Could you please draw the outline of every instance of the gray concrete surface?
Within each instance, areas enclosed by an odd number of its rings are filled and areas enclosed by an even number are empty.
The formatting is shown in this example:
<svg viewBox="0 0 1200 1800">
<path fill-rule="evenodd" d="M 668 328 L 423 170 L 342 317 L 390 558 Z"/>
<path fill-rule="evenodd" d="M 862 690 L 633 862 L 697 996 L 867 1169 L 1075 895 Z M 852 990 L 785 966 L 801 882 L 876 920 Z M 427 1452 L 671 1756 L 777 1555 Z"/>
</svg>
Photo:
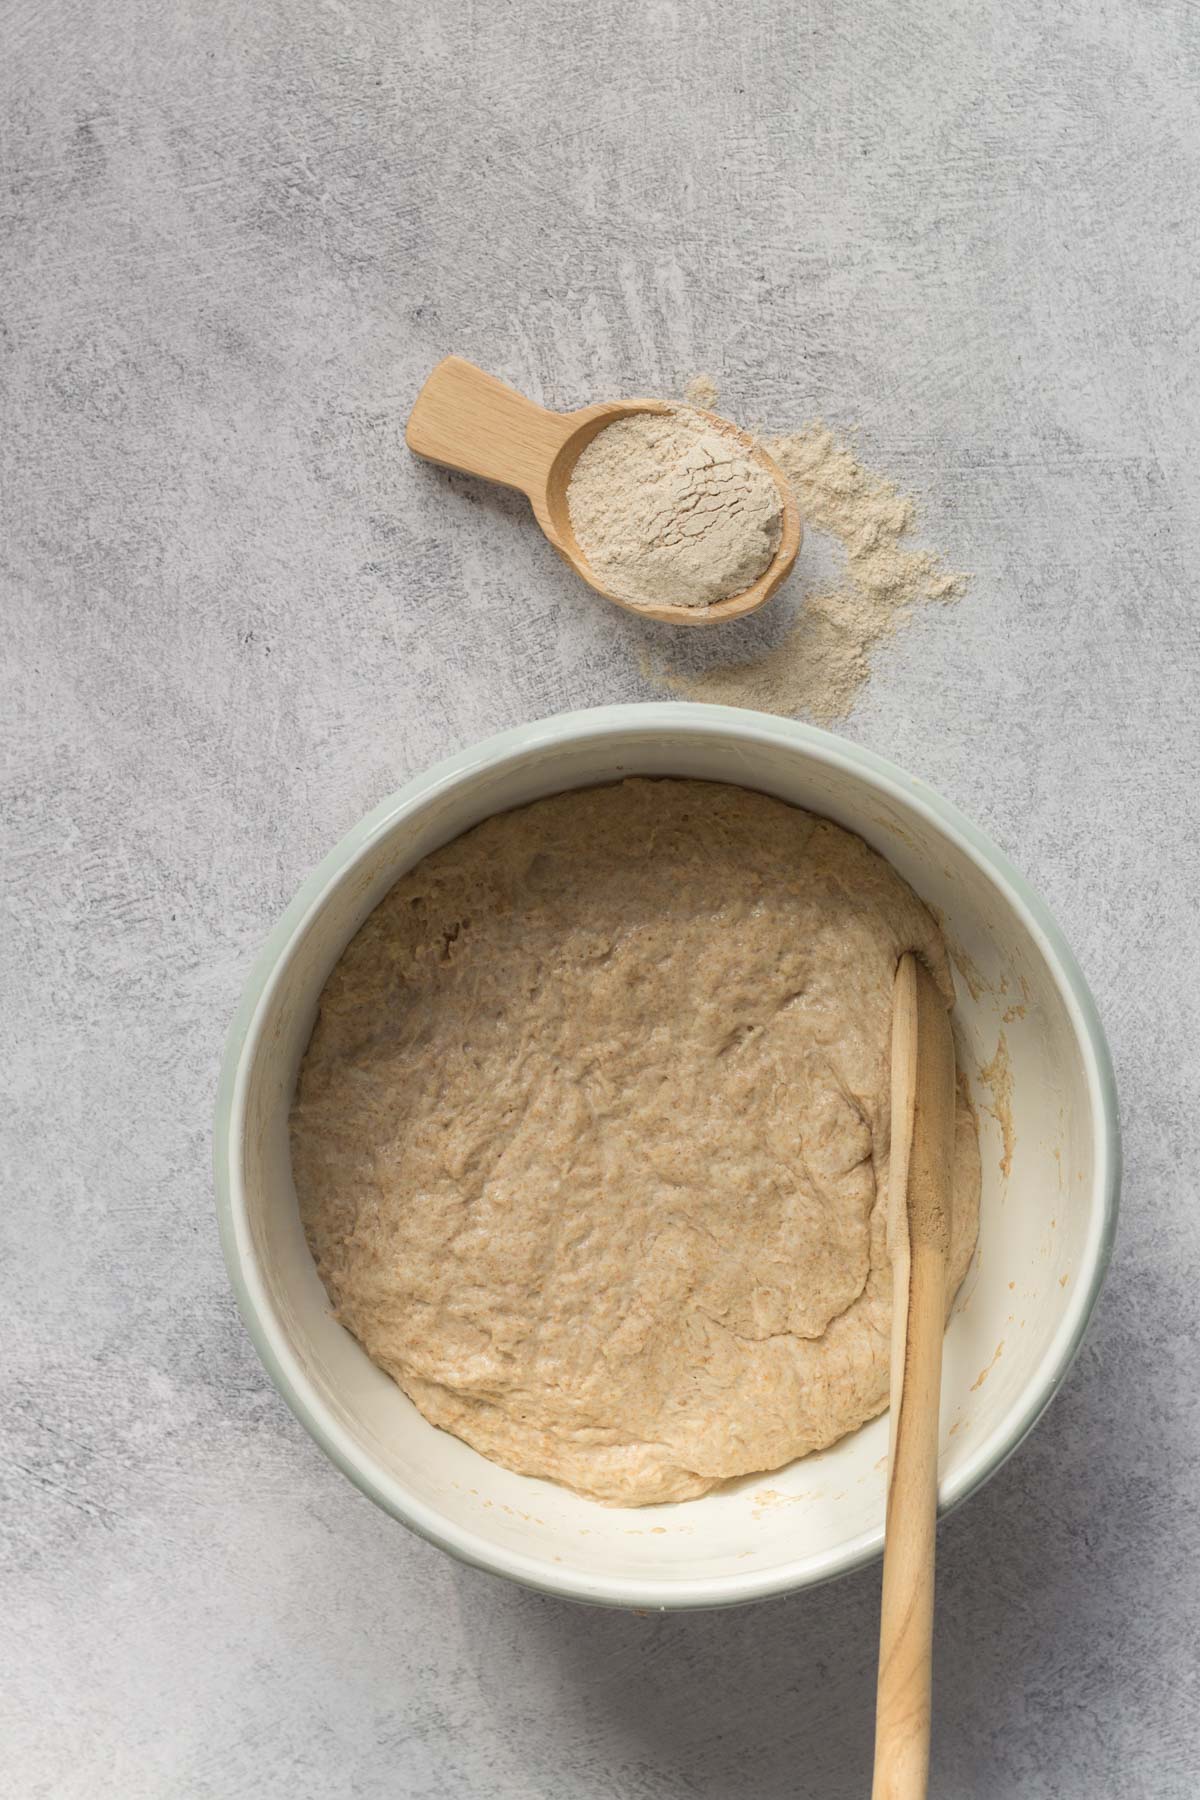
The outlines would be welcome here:
<svg viewBox="0 0 1200 1800">
<path fill-rule="evenodd" d="M 1196 1120 L 1200 1109 L 1198 285 L 1200 11 L 1183 0 L 722 4 L 320 0 L 9 0 L 1 22 L 3 782 L 3 1587 L 1 1792 L 21 1798 L 391 1796 L 488 1800 L 838 1800 L 867 1793 L 876 1575 L 735 1617 L 595 1617 L 460 1570 L 372 1509 L 314 1449 L 267 1382 L 234 1313 L 215 1241 L 207 1156 L 221 1039 L 258 942 L 314 858 L 408 772 L 482 732 L 564 707 L 650 694 L 637 661 L 654 632 L 601 605 L 555 561 L 516 500 L 412 464 L 400 441 L 407 403 L 435 358 L 457 349 L 557 405 L 677 386 L 704 367 L 743 419 L 783 427 L 813 413 L 861 426 L 864 456 L 927 494 L 930 537 L 977 575 L 965 604 L 926 616 L 893 650 L 845 730 L 923 774 L 989 828 L 1042 889 L 1076 946 L 1111 1033 L 1128 1132 L 1125 1213 L 1112 1278 L 1073 1379 L 1029 1445 L 943 1532 L 935 1797 L 1191 1800 L 1200 1786 Z"/>
</svg>

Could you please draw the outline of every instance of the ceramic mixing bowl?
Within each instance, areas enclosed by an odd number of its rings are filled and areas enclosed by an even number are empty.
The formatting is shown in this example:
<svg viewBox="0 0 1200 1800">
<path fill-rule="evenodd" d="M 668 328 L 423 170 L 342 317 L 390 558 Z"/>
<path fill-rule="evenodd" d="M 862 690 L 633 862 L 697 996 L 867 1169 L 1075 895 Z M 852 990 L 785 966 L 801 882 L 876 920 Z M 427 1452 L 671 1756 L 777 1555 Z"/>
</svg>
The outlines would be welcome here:
<svg viewBox="0 0 1200 1800">
<path fill-rule="evenodd" d="M 427 853 L 489 815 L 551 793 L 637 774 L 704 778 L 742 784 L 824 814 L 863 836 L 891 862 L 941 918 L 956 969 L 958 1050 L 979 1115 L 984 1176 L 980 1245 L 947 1329 L 942 1408 L 941 1503 L 948 1509 L 972 1494 L 1023 1440 L 1062 1381 L 1088 1322 L 1110 1252 L 1119 1184 L 1118 1120 L 1110 1060 L 1092 999 L 1065 941 L 1043 904 L 983 833 L 921 782 L 859 747 L 798 722 L 722 707 L 663 703 L 602 708 L 545 720 L 474 745 L 412 780 L 353 829 L 304 883 L 266 943 L 242 999 L 221 1070 L 216 1136 L 217 1197 L 224 1252 L 242 1313 L 269 1373 L 308 1431 L 359 1488 L 397 1519 L 463 1561 L 579 1601 L 643 1608 L 709 1607 L 785 1593 L 862 1565 L 882 1548 L 887 1418 L 878 1420 L 820 1454 L 684 1504 L 616 1510 L 498 1467 L 429 1423 L 334 1319 L 300 1227 L 289 1161 L 288 1108 L 324 981 L 350 938 L 397 878 Z"/>
</svg>

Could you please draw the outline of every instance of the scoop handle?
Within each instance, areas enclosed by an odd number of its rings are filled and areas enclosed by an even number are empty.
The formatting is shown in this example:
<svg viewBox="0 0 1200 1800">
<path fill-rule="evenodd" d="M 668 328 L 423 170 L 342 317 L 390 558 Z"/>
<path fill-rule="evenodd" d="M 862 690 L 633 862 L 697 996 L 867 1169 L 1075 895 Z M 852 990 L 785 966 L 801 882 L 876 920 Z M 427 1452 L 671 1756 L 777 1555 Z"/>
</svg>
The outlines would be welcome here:
<svg viewBox="0 0 1200 1800">
<path fill-rule="evenodd" d="M 569 417 L 548 411 L 466 360 L 451 355 L 437 365 L 419 392 L 406 427 L 406 442 L 413 452 L 434 462 L 520 490 L 530 497 L 544 496 L 552 464 L 574 427 Z"/>
</svg>

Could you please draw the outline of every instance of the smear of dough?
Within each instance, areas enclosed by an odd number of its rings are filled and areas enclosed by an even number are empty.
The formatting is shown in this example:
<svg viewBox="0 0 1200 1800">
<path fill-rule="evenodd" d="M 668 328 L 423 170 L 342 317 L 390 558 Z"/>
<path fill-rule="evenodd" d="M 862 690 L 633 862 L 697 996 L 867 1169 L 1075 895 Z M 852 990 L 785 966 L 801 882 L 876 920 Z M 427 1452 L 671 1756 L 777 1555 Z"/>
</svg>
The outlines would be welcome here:
<svg viewBox="0 0 1200 1800">
<path fill-rule="evenodd" d="M 850 1432 L 887 1405 L 891 1301 L 886 1226 L 891 991 L 898 956 L 916 947 L 951 996 L 946 953 L 932 918 L 895 872 L 857 836 L 768 797 L 705 782 L 639 780 L 552 798 L 488 821 L 417 865 L 369 918 L 329 978 L 291 1117 L 293 1160 L 305 1231 L 339 1317 L 431 1420 L 513 1470 L 553 1479 L 607 1502 L 633 1505 L 698 1496 L 728 1477 L 777 1468 Z M 978 1217 L 979 1163 L 974 1122 L 960 1106 L 948 1305 L 971 1257 Z"/>
<path fill-rule="evenodd" d="M 1013 1079 L 1006 1034 L 1001 1030 L 993 1058 L 979 1070 L 979 1082 L 991 1089 L 992 1101 L 985 1108 L 996 1120 L 1000 1127 L 1003 1147 L 1000 1165 L 1001 1174 L 1006 1177 L 1010 1174 L 1016 1143 L 1016 1136 L 1012 1105 Z"/>
<path fill-rule="evenodd" d="M 984 1384 L 1003 1353 L 1005 1340 L 1001 1340 L 998 1344 L 989 1363 L 980 1372 L 971 1388 L 972 1392 L 978 1391 Z"/>
</svg>

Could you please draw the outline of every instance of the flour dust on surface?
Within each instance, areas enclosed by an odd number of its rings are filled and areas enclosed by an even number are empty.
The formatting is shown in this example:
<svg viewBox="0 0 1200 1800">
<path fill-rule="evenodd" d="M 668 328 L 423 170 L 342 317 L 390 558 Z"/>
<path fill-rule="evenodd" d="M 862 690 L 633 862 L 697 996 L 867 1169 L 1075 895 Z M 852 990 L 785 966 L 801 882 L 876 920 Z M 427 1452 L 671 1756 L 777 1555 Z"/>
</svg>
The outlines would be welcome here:
<svg viewBox="0 0 1200 1800">
<path fill-rule="evenodd" d="M 940 552 L 912 542 L 918 520 L 917 502 L 886 477 L 863 467 L 848 439 L 817 419 L 792 432 L 762 441 L 792 485 L 806 533 L 798 574 L 760 618 L 780 633 L 756 656 L 731 659 L 725 632 L 714 651 L 705 645 L 661 640 L 640 659 L 643 675 L 687 699 L 722 703 L 832 723 L 847 716 L 870 677 L 879 651 L 922 605 L 957 601 L 966 590 L 968 576 L 948 568 Z M 686 387 L 688 403 L 711 410 L 719 396 L 711 376 L 698 375 Z M 815 563 L 830 566 L 805 589 L 804 575 Z M 743 645 L 753 623 L 733 627 Z"/>
</svg>

